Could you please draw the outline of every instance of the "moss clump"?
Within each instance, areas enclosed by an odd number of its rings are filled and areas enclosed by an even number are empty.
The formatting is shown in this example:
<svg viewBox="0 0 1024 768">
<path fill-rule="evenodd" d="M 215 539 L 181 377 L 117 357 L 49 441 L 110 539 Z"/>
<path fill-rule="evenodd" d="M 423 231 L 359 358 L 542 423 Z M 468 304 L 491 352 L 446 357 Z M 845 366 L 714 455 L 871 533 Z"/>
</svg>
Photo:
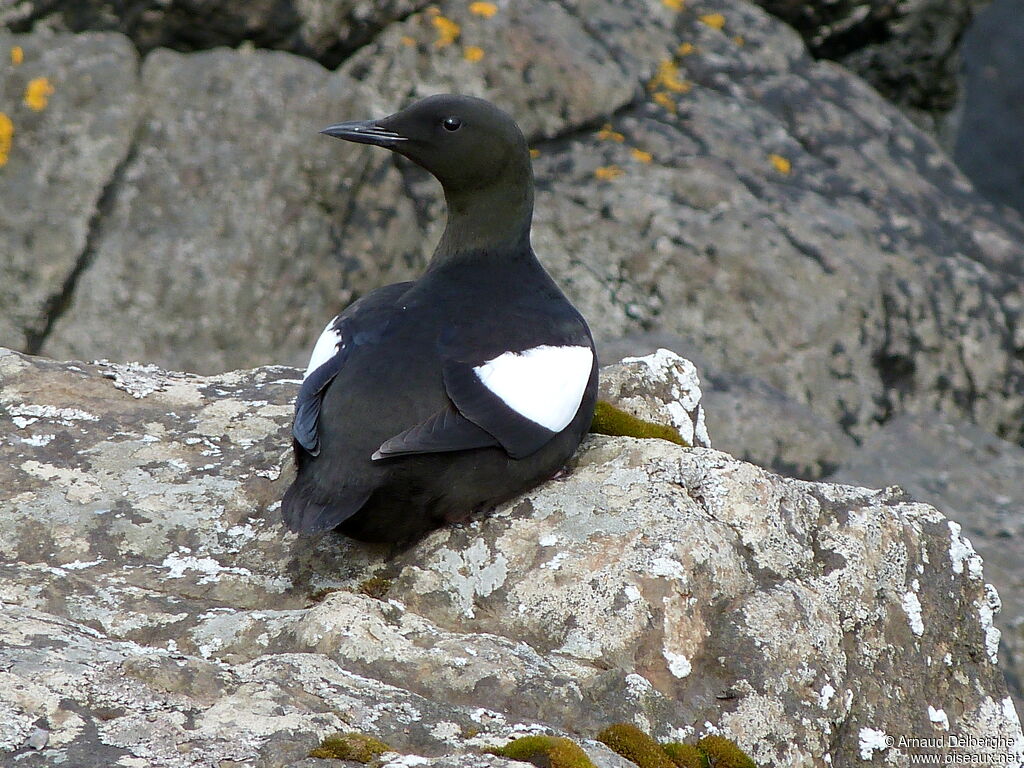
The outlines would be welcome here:
<svg viewBox="0 0 1024 768">
<path fill-rule="evenodd" d="M 754 761 L 744 752 L 738 746 L 735 741 L 721 736 L 710 735 L 702 738 L 697 742 L 697 747 L 706 757 L 710 768 L 756 768 Z"/>
<path fill-rule="evenodd" d="M 566 738 L 542 735 L 536 735 L 519 738 L 502 747 L 490 749 L 490 753 L 517 761 L 528 762 L 541 768 L 595 768 L 592 762 L 583 750 L 577 744 Z"/>
<path fill-rule="evenodd" d="M 589 432 L 614 436 L 625 436 L 649 439 L 653 438 L 666 440 L 687 447 L 691 447 L 674 427 L 653 423 L 636 417 L 602 400 L 597 402 Z"/>
<path fill-rule="evenodd" d="M 662 744 L 662 748 L 675 764 L 679 768 L 709 768 L 709 762 L 705 756 L 697 746 L 690 744 L 686 744 L 675 742 Z"/>
<path fill-rule="evenodd" d="M 627 723 L 619 723 L 606 728 L 598 734 L 598 739 L 615 752 L 634 763 L 641 768 L 676 768 L 675 764 L 658 743 L 654 741 L 651 737 L 635 726 Z"/>
<path fill-rule="evenodd" d="M 381 754 L 394 750 L 389 746 L 376 738 L 355 732 L 335 734 L 324 739 L 320 745 L 309 753 L 308 757 L 347 760 L 363 763 L 369 763 L 377 759 Z"/>
<path fill-rule="evenodd" d="M 366 579 L 358 585 L 358 592 L 382 601 L 392 585 L 392 580 L 378 576 L 374 576 Z"/>
</svg>

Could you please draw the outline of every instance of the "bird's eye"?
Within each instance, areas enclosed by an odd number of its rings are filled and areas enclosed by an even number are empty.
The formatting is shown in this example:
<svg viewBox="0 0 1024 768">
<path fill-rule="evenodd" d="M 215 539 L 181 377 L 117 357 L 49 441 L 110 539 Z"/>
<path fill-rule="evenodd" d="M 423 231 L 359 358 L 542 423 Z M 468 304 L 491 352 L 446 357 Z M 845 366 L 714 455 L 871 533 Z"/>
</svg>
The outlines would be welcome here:
<svg viewBox="0 0 1024 768">
<path fill-rule="evenodd" d="M 442 122 L 443 127 L 448 131 L 453 132 L 457 130 L 461 127 L 461 120 L 457 117 L 452 116 L 444 119 Z"/>
</svg>

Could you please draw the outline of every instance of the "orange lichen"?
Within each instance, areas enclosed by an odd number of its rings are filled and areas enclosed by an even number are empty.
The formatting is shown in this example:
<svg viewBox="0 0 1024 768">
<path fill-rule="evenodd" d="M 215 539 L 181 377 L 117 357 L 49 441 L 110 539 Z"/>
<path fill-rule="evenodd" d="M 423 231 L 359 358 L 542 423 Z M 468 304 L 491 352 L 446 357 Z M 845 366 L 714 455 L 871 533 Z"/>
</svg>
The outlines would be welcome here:
<svg viewBox="0 0 1024 768">
<path fill-rule="evenodd" d="M 676 52 L 677 56 L 685 56 L 693 54 L 696 50 L 696 48 L 692 43 L 688 42 L 684 42 L 677 47 Z"/>
<path fill-rule="evenodd" d="M 403 35 L 400 39 L 401 44 L 408 47 L 415 46 L 417 41 L 412 37 L 408 35 Z"/>
<path fill-rule="evenodd" d="M 484 58 L 485 53 L 482 47 L 471 45 L 464 48 L 463 56 L 467 61 L 474 62 L 479 62 Z"/>
<path fill-rule="evenodd" d="M 783 175 L 789 175 L 792 169 L 791 162 L 786 158 L 777 154 L 770 154 L 768 159 L 776 171 Z"/>
<path fill-rule="evenodd" d="M 24 102 L 27 106 L 35 111 L 41 111 L 47 107 L 49 98 L 54 92 L 54 88 L 47 77 L 38 77 L 33 79 L 27 84 L 24 95 Z"/>
<path fill-rule="evenodd" d="M 721 30 L 725 27 L 726 20 L 723 14 L 719 13 L 711 13 L 699 16 L 699 21 L 712 28 L 717 30 Z"/>
<path fill-rule="evenodd" d="M 677 112 L 677 107 L 671 96 L 666 91 L 659 91 L 652 94 L 652 99 L 658 104 L 667 110 L 673 113 Z"/>
<path fill-rule="evenodd" d="M 12 65 L 17 66 L 23 62 L 24 58 L 24 52 L 21 46 L 13 46 L 10 51 L 10 57 Z"/>
<path fill-rule="evenodd" d="M 616 166 L 615 165 L 598 167 L 594 172 L 594 176 L 598 179 L 604 181 L 609 181 L 617 178 L 623 175 L 624 171 Z"/>
<path fill-rule="evenodd" d="M 741 35 L 737 35 L 732 38 L 734 43 L 738 46 L 742 46 L 745 45 L 745 39 Z"/>
<path fill-rule="evenodd" d="M 461 28 L 459 24 L 435 11 L 431 16 L 431 21 L 438 35 L 434 43 L 435 47 L 442 48 L 449 46 L 457 40 L 461 33 Z"/>
<path fill-rule="evenodd" d="M 631 156 L 636 160 L 642 163 L 647 164 L 651 163 L 653 158 L 651 153 L 645 151 L 635 147 L 631 149 Z"/>
<path fill-rule="evenodd" d="M 610 123 L 605 123 L 596 135 L 599 140 L 610 140 L 621 143 L 624 142 L 625 138 L 623 134 L 614 130 Z"/>
<path fill-rule="evenodd" d="M 469 9 L 470 13 L 486 18 L 491 18 L 498 12 L 498 8 L 494 3 L 488 2 L 478 1 L 469 3 Z"/>
<path fill-rule="evenodd" d="M 685 6 L 684 0 L 661 0 L 662 4 L 666 7 L 672 10 L 677 11 L 682 11 Z"/>
<path fill-rule="evenodd" d="M 660 62 L 656 75 L 648 82 L 648 88 L 651 90 L 665 89 L 677 93 L 687 93 L 693 85 L 687 81 L 680 78 L 679 73 L 679 67 L 670 59 L 665 59 Z"/>
<path fill-rule="evenodd" d="M 0 167 L 4 166 L 8 163 L 9 153 L 11 148 L 14 131 L 14 125 L 10 118 L 4 113 L 0 111 Z"/>
<path fill-rule="evenodd" d="M 530 157 L 535 159 L 539 157 L 540 157 L 541 153 L 539 149 L 533 148 L 529 149 Z"/>
</svg>

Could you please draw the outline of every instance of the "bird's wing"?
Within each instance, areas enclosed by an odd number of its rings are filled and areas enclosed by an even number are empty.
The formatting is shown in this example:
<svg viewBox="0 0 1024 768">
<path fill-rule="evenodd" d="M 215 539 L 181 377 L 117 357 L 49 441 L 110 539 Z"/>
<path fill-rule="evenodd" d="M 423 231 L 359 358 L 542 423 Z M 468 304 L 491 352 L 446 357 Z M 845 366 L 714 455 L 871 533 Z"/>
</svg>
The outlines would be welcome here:
<svg viewBox="0 0 1024 768">
<path fill-rule="evenodd" d="M 324 391 L 339 372 L 348 354 L 347 342 L 351 339 L 344 316 L 339 315 L 328 323 L 315 345 L 303 381 L 296 399 L 293 435 L 296 441 L 313 456 L 319 455 L 320 447 L 318 428 L 320 409 Z"/>
<path fill-rule="evenodd" d="M 585 338 L 570 342 L 539 344 L 481 359 L 454 357 L 444 360 L 443 371 L 446 391 L 459 412 L 467 419 L 493 436 L 512 458 L 523 458 L 534 453 L 570 424 L 576 416 L 595 369 L 596 361 L 588 333 Z"/>
<path fill-rule="evenodd" d="M 449 401 L 446 406 L 423 422 L 385 441 L 371 458 L 377 460 L 412 454 L 446 452 L 487 447 L 497 447 L 499 444 L 494 437 L 462 416 Z"/>
</svg>

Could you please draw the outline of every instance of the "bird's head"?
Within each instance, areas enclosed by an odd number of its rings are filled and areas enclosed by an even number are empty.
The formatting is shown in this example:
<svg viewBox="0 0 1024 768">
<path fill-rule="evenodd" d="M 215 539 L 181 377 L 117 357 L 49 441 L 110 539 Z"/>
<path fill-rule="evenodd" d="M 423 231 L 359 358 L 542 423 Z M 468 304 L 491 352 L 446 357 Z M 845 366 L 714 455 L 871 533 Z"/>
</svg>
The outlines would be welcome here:
<svg viewBox="0 0 1024 768">
<path fill-rule="evenodd" d="M 408 158 L 434 175 L 449 194 L 467 192 L 482 188 L 510 174 L 524 174 L 531 179 L 528 147 L 525 138 L 513 119 L 506 113 L 485 100 L 468 96 L 444 94 L 425 98 L 390 116 L 375 120 L 344 122 L 329 126 L 322 133 L 349 141 L 385 147 Z"/>
</svg>

